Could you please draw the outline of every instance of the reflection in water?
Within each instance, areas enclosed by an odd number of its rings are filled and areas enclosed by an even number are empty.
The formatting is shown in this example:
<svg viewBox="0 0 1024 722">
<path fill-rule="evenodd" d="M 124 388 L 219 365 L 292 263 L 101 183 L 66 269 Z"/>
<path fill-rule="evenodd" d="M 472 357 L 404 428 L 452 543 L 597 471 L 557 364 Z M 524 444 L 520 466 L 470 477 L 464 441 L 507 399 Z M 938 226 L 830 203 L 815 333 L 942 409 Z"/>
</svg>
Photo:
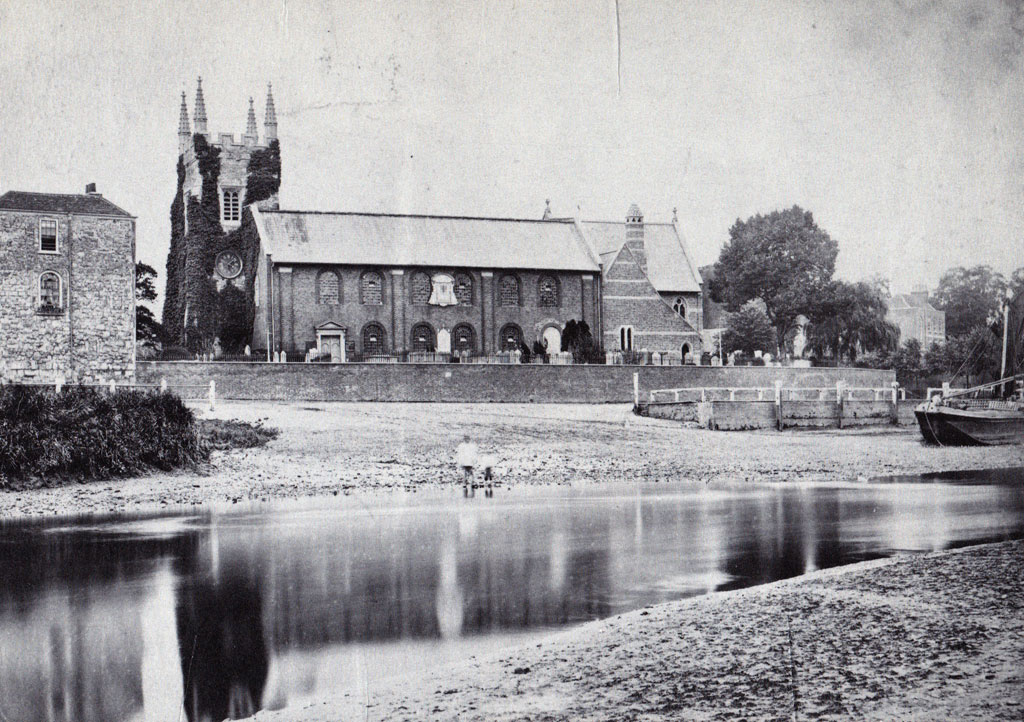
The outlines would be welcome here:
<svg viewBox="0 0 1024 722">
<path fill-rule="evenodd" d="M 264 640 L 261 612 L 262 599 L 255 585 L 256 580 L 241 574 L 241 570 L 231 569 L 224 579 L 201 578 L 187 581 L 179 591 L 177 622 L 182 677 L 184 681 L 184 708 L 190 722 L 219 722 L 225 719 L 242 719 L 260 711 L 263 688 L 267 678 L 268 656 Z"/>
<path fill-rule="evenodd" d="M 0 524 L 0 719 L 135 722 L 181 718 L 195 722 L 243 717 L 255 711 L 351 689 L 373 678 L 467 657 L 537 633 L 666 600 L 759 583 L 904 550 L 927 550 L 1024 534 L 1024 487 L 1017 485 L 888 484 L 850 487 L 790 486 L 708 489 L 703 486 L 667 485 L 514 491 L 496 499 L 412 497 L 395 508 L 359 508 L 345 501 L 325 510 L 310 503 L 273 505 L 248 513 L 65 524 Z"/>
</svg>

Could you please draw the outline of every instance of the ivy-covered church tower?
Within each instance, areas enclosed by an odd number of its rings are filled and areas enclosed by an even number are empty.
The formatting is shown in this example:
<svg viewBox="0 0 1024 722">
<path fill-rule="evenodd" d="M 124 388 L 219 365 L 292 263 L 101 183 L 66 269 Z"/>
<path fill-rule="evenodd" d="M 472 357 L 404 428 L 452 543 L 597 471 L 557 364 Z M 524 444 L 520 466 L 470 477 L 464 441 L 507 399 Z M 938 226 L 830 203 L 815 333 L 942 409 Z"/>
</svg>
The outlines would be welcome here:
<svg viewBox="0 0 1024 722">
<path fill-rule="evenodd" d="M 276 209 L 281 170 L 276 113 L 272 91 L 268 83 L 262 140 L 259 136 L 253 99 L 249 99 L 247 127 L 237 143 L 232 133 L 215 136 L 207 130 L 207 116 L 201 78 L 198 79 L 191 128 L 184 92 L 182 96 L 178 132 L 177 188 L 171 207 L 171 238 L 166 270 L 166 289 L 163 317 L 166 344 L 185 347 L 192 353 L 241 352 L 251 334 L 253 315 L 253 287 L 255 268 L 255 238 L 246 206 L 255 203 Z"/>
</svg>

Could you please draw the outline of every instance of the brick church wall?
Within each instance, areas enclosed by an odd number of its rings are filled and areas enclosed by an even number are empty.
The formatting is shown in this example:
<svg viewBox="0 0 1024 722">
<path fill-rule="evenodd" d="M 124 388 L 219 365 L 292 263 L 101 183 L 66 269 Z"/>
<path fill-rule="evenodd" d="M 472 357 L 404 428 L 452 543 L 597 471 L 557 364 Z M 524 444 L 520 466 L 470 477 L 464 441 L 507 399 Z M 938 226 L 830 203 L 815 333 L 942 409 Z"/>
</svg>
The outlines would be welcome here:
<svg viewBox="0 0 1024 722">
<path fill-rule="evenodd" d="M 284 350 L 302 353 L 316 345 L 316 327 L 330 320 L 344 327 L 350 352 L 362 352 L 362 329 L 369 323 L 378 323 L 386 331 L 388 352 L 410 350 L 412 330 L 419 323 L 428 323 L 435 333 L 442 328 L 452 329 L 459 324 L 468 324 L 473 328 L 475 353 L 493 353 L 499 345 L 498 334 L 504 325 L 511 323 L 518 325 L 527 344 L 532 345 L 549 325 L 556 325 L 561 330 L 569 320 L 584 320 L 595 329 L 594 277 L 587 274 L 520 271 L 513 273 L 520 280 L 520 306 L 502 306 L 500 300 L 500 280 L 505 271 L 458 270 L 470 274 L 473 284 L 472 304 L 443 307 L 413 303 L 410 285 L 413 274 L 423 270 L 429 275 L 440 272 L 455 275 L 454 269 L 374 269 L 348 266 L 275 266 L 273 277 L 276 325 Z M 369 270 L 376 270 L 384 280 L 383 303 L 378 306 L 360 303 L 361 274 Z M 338 275 L 340 304 L 323 305 L 318 303 L 317 278 L 322 271 L 331 271 Z M 559 287 L 559 306 L 552 307 L 540 306 L 538 284 L 542 275 L 555 276 Z M 266 348 L 265 305 L 268 297 L 261 291 L 252 348 Z"/>
<path fill-rule="evenodd" d="M 68 378 L 131 377 L 134 372 L 135 333 L 134 276 L 135 233 L 134 219 L 2 211 L 0 220 L 0 379 L 51 381 L 59 372 Z M 56 272 L 61 279 L 64 310 L 58 315 L 39 314 L 39 278 L 46 271 Z M 37 231 L 40 218 L 55 218 L 58 222 L 58 254 L 39 253 Z"/>
<path fill-rule="evenodd" d="M 622 249 L 604 276 L 603 285 L 604 345 L 606 350 L 619 350 L 619 327 L 626 326 L 633 327 L 633 346 L 634 350 L 665 351 L 679 353 L 684 343 L 689 344 L 692 353 L 700 351 L 700 336 L 690 330 L 652 286 L 642 270 L 633 250 L 628 245 Z"/>
</svg>

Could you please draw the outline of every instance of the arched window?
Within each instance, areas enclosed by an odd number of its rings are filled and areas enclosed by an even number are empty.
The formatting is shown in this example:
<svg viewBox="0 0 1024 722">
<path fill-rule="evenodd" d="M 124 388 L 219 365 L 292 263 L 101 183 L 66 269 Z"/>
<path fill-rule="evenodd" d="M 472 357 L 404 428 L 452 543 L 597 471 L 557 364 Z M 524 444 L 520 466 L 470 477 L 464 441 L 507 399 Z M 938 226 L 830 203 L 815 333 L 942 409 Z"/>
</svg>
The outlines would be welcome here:
<svg viewBox="0 0 1024 722">
<path fill-rule="evenodd" d="M 507 351 L 519 349 L 523 342 L 523 336 L 521 328 L 514 324 L 507 324 L 501 328 L 499 336 L 499 345 L 502 351 Z"/>
<path fill-rule="evenodd" d="M 625 351 L 633 350 L 633 328 L 630 326 L 623 326 L 619 328 L 620 342 L 620 350 Z"/>
<path fill-rule="evenodd" d="M 360 292 L 360 300 L 363 305 L 383 305 L 383 281 L 381 275 L 374 271 L 369 271 L 362 274 Z"/>
<path fill-rule="evenodd" d="M 512 275 L 503 275 L 500 281 L 500 306 L 505 306 L 514 307 L 520 305 L 520 291 L 518 279 Z"/>
<path fill-rule="evenodd" d="M 469 274 L 463 273 L 459 273 L 455 275 L 454 292 L 459 304 L 469 306 L 473 304 L 473 285 L 472 278 Z"/>
<path fill-rule="evenodd" d="M 362 351 L 364 355 L 382 354 L 387 351 L 385 330 L 378 323 L 370 323 L 365 326 L 362 331 Z"/>
<path fill-rule="evenodd" d="M 430 325 L 425 323 L 419 323 L 412 328 L 411 337 L 411 350 L 415 352 L 433 352 L 436 348 L 436 335 Z"/>
<path fill-rule="evenodd" d="M 40 306 L 45 310 L 55 311 L 63 308 L 63 299 L 61 278 L 56 272 L 45 272 L 40 276 L 39 283 L 39 298 Z"/>
<path fill-rule="evenodd" d="M 674 300 L 672 307 L 675 313 L 682 318 L 686 318 L 686 308 L 684 298 L 678 295 Z"/>
<path fill-rule="evenodd" d="M 431 295 L 432 286 L 430 277 L 426 272 L 418 271 L 413 273 L 410 279 L 410 300 L 413 305 L 427 305 Z"/>
<path fill-rule="evenodd" d="M 332 271 L 322 271 L 317 278 L 317 291 L 318 303 L 321 305 L 339 305 L 342 301 L 341 290 L 338 275 Z"/>
<path fill-rule="evenodd" d="M 472 327 L 468 324 L 459 324 L 453 329 L 452 336 L 452 348 L 454 352 L 468 352 L 473 353 L 475 350 L 475 333 Z"/>
<path fill-rule="evenodd" d="M 545 275 L 541 277 L 538 282 L 538 305 L 542 307 L 556 307 L 560 305 L 559 294 L 559 287 L 557 279 L 552 276 Z"/>
<path fill-rule="evenodd" d="M 681 347 L 681 356 L 684 364 L 688 362 L 687 357 L 690 355 L 691 351 L 690 345 L 688 343 L 684 343 Z"/>
</svg>

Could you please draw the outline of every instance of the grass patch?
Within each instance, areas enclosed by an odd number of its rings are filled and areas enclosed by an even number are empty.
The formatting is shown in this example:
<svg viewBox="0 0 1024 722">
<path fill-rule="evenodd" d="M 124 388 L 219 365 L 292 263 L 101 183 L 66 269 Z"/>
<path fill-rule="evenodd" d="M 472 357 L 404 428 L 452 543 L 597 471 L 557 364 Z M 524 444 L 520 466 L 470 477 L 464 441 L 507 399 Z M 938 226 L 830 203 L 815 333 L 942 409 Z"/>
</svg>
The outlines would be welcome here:
<svg viewBox="0 0 1024 722">
<path fill-rule="evenodd" d="M 194 415 L 176 395 L 122 390 L 112 393 L 84 387 L 68 387 L 57 393 L 53 388 L 10 385 L 0 385 L 0 489 L 58 485 L 79 481 L 135 476 L 154 469 L 169 470 L 194 466 L 209 459 L 209 448 L 200 436 Z"/>
<path fill-rule="evenodd" d="M 204 442 L 210 449 L 223 450 L 260 447 L 277 437 L 279 433 L 277 429 L 265 427 L 261 421 L 251 423 L 235 420 L 225 420 L 212 419 L 199 421 L 199 432 Z"/>
</svg>

